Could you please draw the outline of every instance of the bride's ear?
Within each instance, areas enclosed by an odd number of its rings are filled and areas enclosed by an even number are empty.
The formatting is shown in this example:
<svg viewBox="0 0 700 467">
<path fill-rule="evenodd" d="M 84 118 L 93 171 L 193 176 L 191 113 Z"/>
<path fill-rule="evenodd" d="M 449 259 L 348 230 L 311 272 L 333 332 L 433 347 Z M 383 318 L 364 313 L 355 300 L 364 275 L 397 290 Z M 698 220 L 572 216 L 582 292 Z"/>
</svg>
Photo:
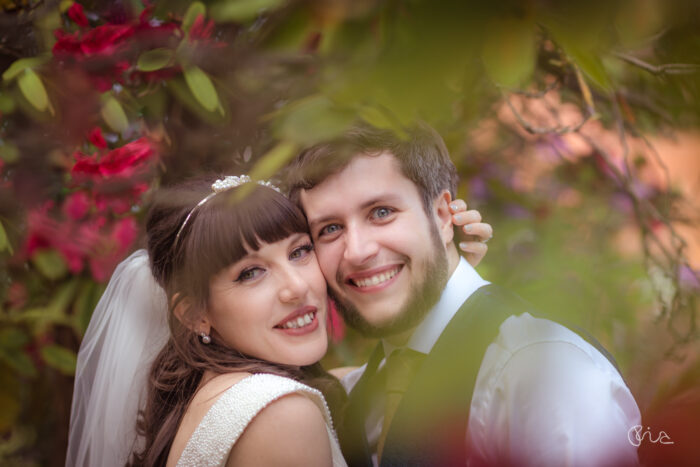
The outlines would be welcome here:
<svg viewBox="0 0 700 467">
<path fill-rule="evenodd" d="M 188 297 L 181 296 L 180 293 L 175 293 L 171 302 L 174 306 L 173 311 L 174 315 L 183 326 L 198 334 L 204 333 L 208 335 L 210 333 L 211 325 L 205 313 L 203 313 L 199 316 L 194 316 L 190 312 L 192 309 L 192 300 Z"/>
</svg>

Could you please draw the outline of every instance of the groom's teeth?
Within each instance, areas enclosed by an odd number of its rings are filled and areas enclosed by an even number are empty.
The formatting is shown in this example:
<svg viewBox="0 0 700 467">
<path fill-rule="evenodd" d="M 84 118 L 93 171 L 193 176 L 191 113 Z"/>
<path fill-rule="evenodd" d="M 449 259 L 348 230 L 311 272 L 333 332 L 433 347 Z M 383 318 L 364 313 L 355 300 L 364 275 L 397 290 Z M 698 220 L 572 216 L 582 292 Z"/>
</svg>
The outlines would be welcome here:
<svg viewBox="0 0 700 467">
<path fill-rule="evenodd" d="M 368 278 L 362 279 L 357 279 L 353 280 L 354 284 L 359 287 L 365 287 L 374 286 L 382 283 L 394 277 L 398 272 L 400 268 L 398 267 L 393 270 L 375 275 Z"/>
<path fill-rule="evenodd" d="M 303 327 L 313 322 L 314 317 L 316 312 L 310 312 L 304 315 L 288 321 L 280 326 L 287 329 L 295 329 Z"/>
</svg>

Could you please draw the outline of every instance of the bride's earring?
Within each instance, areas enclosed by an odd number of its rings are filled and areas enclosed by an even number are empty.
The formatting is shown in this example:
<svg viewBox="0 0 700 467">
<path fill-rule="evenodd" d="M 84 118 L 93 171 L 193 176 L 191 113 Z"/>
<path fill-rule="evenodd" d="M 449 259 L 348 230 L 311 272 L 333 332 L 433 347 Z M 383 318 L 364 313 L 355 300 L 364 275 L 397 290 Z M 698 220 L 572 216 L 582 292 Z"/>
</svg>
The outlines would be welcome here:
<svg viewBox="0 0 700 467">
<path fill-rule="evenodd" d="M 211 343 L 211 337 L 205 332 L 201 332 L 200 335 L 202 343 L 206 345 Z"/>
</svg>

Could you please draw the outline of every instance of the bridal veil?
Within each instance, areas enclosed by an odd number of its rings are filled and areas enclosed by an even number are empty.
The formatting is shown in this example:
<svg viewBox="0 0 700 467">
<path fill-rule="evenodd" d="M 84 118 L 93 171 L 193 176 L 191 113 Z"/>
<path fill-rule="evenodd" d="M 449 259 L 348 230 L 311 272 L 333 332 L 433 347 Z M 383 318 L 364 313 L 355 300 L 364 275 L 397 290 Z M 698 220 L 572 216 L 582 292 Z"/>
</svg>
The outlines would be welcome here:
<svg viewBox="0 0 700 467">
<path fill-rule="evenodd" d="M 138 411 L 145 401 L 148 374 L 153 361 L 168 339 L 167 304 L 165 293 L 152 276 L 146 250 L 138 250 L 118 266 L 95 310 L 80 347 L 78 355 L 70 422 L 69 442 L 66 466 L 123 466 L 134 449 L 138 447 L 135 427 Z"/>
</svg>

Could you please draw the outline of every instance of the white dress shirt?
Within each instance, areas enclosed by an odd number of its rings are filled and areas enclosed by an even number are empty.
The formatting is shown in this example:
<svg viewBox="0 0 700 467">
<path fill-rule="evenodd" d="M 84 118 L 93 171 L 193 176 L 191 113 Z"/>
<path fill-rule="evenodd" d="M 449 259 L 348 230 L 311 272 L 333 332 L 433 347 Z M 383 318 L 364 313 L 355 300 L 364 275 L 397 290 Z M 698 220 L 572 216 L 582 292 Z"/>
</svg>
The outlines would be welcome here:
<svg viewBox="0 0 700 467">
<path fill-rule="evenodd" d="M 640 412 L 632 395 L 616 369 L 598 350 L 575 333 L 560 324 L 524 314 L 507 318 L 499 327 L 499 335 L 487 349 L 479 371 L 473 393 L 468 424 L 468 442 L 474 454 L 488 462 L 508 460 L 517 465 L 548 466 L 592 466 L 637 464 L 636 448 L 628 441 L 627 432 L 641 422 Z M 488 283 L 462 258 L 448 281 L 439 301 L 416 329 L 406 347 L 428 354 L 454 315 L 474 291 Z M 369 449 L 375 450 L 383 419 L 382 400 L 375 400 L 366 422 Z M 367 367 L 363 366 L 346 375 L 341 381 L 349 393 Z M 389 355 L 395 347 L 383 340 L 385 355 Z M 377 466 L 376 451 L 372 457 Z"/>
</svg>

